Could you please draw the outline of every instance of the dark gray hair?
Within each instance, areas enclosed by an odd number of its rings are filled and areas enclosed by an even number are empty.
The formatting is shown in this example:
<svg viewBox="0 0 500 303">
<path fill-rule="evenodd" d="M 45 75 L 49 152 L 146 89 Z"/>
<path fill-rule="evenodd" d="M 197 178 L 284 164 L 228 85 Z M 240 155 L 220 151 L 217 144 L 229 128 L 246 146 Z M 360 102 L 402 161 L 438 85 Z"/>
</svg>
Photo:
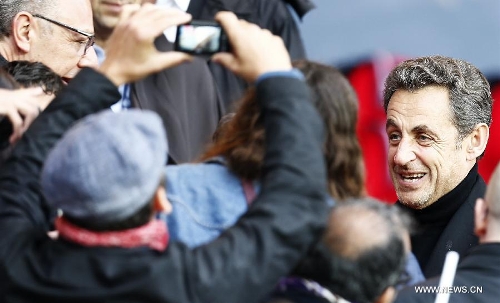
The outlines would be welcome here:
<svg viewBox="0 0 500 303">
<path fill-rule="evenodd" d="M 293 271 L 291 275 L 313 280 L 337 295 L 349 301 L 363 303 L 374 302 L 384 291 L 388 287 L 397 285 L 404 271 L 407 254 L 404 241 L 405 232 L 411 232 L 414 224 L 410 216 L 398 207 L 367 197 L 367 198 L 348 199 L 338 204 L 332 209 L 327 227 L 321 241 L 311 248 L 307 255 L 297 266 Z"/>
<path fill-rule="evenodd" d="M 0 38 L 9 37 L 11 33 L 12 29 L 12 22 L 16 14 L 22 11 L 33 13 L 43 13 L 51 9 L 55 6 L 55 0 L 0 0 Z"/>
<path fill-rule="evenodd" d="M 465 61 L 448 57 L 438 56 L 429 56 L 404 61 L 391 71 L 385 82 L 384 97 L 384 108 L 386 112 L 390 100 L 393 94 L 398 90 L 404 90 L 412 92 L 431 85 L 435 85 L 447 88 L 450 94 L 451 118 L 458 132 L 458 142 L 462 141 L 465 137 L 471 133 L 476 125 L 480 123 L 485 123 L 489 126 L 491 122 L 492 108 L 493 101 L 491 95 L 489 83 L 479 69 Z"/>
</svg>

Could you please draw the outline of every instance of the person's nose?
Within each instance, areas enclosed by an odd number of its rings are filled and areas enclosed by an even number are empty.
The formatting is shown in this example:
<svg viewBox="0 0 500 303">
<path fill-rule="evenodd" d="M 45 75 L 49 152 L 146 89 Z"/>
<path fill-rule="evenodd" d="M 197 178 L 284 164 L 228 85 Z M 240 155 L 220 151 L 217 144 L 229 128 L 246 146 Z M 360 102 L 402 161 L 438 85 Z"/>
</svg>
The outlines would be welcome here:
<svg viewBox="0 0 500 303">
<path fill-rule="evenodd" d="M 416 154 L 414 148 L 414 147 L 411 141 L 407 139 L 402 139 L 399 143 L 397 147 L 396 151 L 394 155 L 394 163 L 397 165 L 403 166 L 412 161 L 416 159 Z"/>
<path fill-rule="evenodd" d="M 84 56 L 82 56 L 78 63 L 78 67 L 81 68 L 88 67 L 97 68 L 98 66 L 98 62 L 97 55 L 93 46 L 89 47 L 89 48 Z"/>
</svg>

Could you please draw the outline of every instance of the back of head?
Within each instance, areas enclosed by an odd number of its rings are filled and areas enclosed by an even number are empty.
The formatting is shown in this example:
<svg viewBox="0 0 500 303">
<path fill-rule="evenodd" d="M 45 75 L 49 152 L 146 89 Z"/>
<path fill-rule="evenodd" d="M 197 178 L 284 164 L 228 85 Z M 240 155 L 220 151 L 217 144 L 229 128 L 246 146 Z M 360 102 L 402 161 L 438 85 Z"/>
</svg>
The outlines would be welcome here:
<svg viewBox="0 0 500 303">
<path fill-rule="evenodd" d="M 358 103 L 355 92 L 345 77 L 335 68 L 317 63 L 306 61 L 298 61 L 293 64 L 303 73 L 312 93 L 312 101 L 322 117 L 326 127 L 327 135 L 324 151 L 327 162 L 330 194 L 337 199 L 341 199 L 364 196 L 364 174 L 361 150 L 356 134 Z M 249 90 L 240 105 L 231 121 L 224 124 L 219 132 L 225 135 L 218 137 L 217 142 L 204 154 L 203 159 L 220 155 L 225 156 L 230 169 L 240 177 L 253 180 L 259 177 L 261 172 L 264 154 L 264 131 L 254 90 Z"/>
<path fill-rule="evenodd" d="M 448 89 L 450 96 L 450 101 L 452 116 L 452 120 L 458 131 L 460 140 L 464 138 L 471 133 L 475 126 L 480 123 L 485 123 L 489 126 L 491 122 L 492 108 L 492 100 L 489 83 L 481 72 L 473 65 L 463 60 L 439 56 L 429 56 L 404 61 L 391 71 L 385 82 L 384 97 L 384 108 L 387 109 L 390 100 L 393 94 L 398 90 L 415 91 L 427 86 L 434 85 L 444 87 Z"/>
<path fill-rule="evenodd" d="M 167 148 L 162 121 L 158 115 L 152 112 L 136 110 L 130 110 L 122 113 L 107 111 L 84 118 L 69 130 L 51 151 L 44 165 L 41 177 L 41 183 L 44 195 L 51 206 L 62 210 L 64 215 L 82 222 L 97 222 L 97 225 L 114 223 L 129 218 L 147 205 L 151 200 L 162 179 L 164 166 L 166 162 Z"/>
<path fill-rule="evenodd" d="M 18 61 L 10 61 L 5 67 L 6 69 L 20 85 L 26 88 L 33 87 L 42 87 L 45 93 L 57 95 L 63 88 L 64 84 L 60 76 L 47 66 L 40 62 Z"/>
<path fill-rule="evenodd" d="M 334 293 L 350 301 L 362 303 L 374 302 L 390 287 L 395 285 L 404 269 L 407 253 L 409 249 L 409 236 L 408 232 L 410 219 L 397 208 L 368 198 L 353 200 L 349 200 L 334 207 L 330 216 L 329 224 L 322 239 L 309 253 L 292 274 L 308 279 L 314 280 Z"/>
</svg>

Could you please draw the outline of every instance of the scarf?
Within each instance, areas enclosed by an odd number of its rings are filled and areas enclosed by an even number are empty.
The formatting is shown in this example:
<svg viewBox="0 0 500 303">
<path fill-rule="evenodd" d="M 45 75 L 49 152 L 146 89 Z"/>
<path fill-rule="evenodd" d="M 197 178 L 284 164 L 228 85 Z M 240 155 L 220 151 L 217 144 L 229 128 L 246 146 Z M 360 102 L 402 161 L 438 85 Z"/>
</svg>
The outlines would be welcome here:
<svg viewBox="0 0 500 303">
<path fill-rule="evenodd" d="M 136 228 L 119 231 L 112 231 L 98 232 L 84 229 L 72 224 L 60 216 L 56 221 L 55 225 L 60 237 L 83 246 L 92 247 L 94 246 L 132 248 L 145 246 L 158 251 L 163 251 L 167 248 L 169 237 L 165 223 L 160 220 L 154 220 L 146 224 Z"/>
</svg>

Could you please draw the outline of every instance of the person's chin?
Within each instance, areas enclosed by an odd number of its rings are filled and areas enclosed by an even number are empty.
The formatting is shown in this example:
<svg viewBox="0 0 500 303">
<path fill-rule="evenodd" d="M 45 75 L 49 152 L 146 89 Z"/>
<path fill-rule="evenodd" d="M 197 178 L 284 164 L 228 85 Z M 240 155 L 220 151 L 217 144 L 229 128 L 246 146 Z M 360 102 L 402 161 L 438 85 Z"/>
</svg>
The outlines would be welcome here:
<svg viewBox="0 0 500 303">
<path fill-rule="evenodd" d="M 119 16 L 123 8 L 123 4 L 122 4 L 118 1 L 108 0 L 110 1 L 102 1 L 100 5 L 101 5 L 101 11 L 104 13 L 102 14 L 111 15 Z"/>
<path fill-rule="evenodd" d="M 429 203 L 429 196 L 428 192 L 425 192 L 421 190 L 405 191 L 396 190 L 399 202 L 404 205 L 410 208 L 415 209 L 423 209 L 427 207 L 433 203 Z"/>
</svg>

